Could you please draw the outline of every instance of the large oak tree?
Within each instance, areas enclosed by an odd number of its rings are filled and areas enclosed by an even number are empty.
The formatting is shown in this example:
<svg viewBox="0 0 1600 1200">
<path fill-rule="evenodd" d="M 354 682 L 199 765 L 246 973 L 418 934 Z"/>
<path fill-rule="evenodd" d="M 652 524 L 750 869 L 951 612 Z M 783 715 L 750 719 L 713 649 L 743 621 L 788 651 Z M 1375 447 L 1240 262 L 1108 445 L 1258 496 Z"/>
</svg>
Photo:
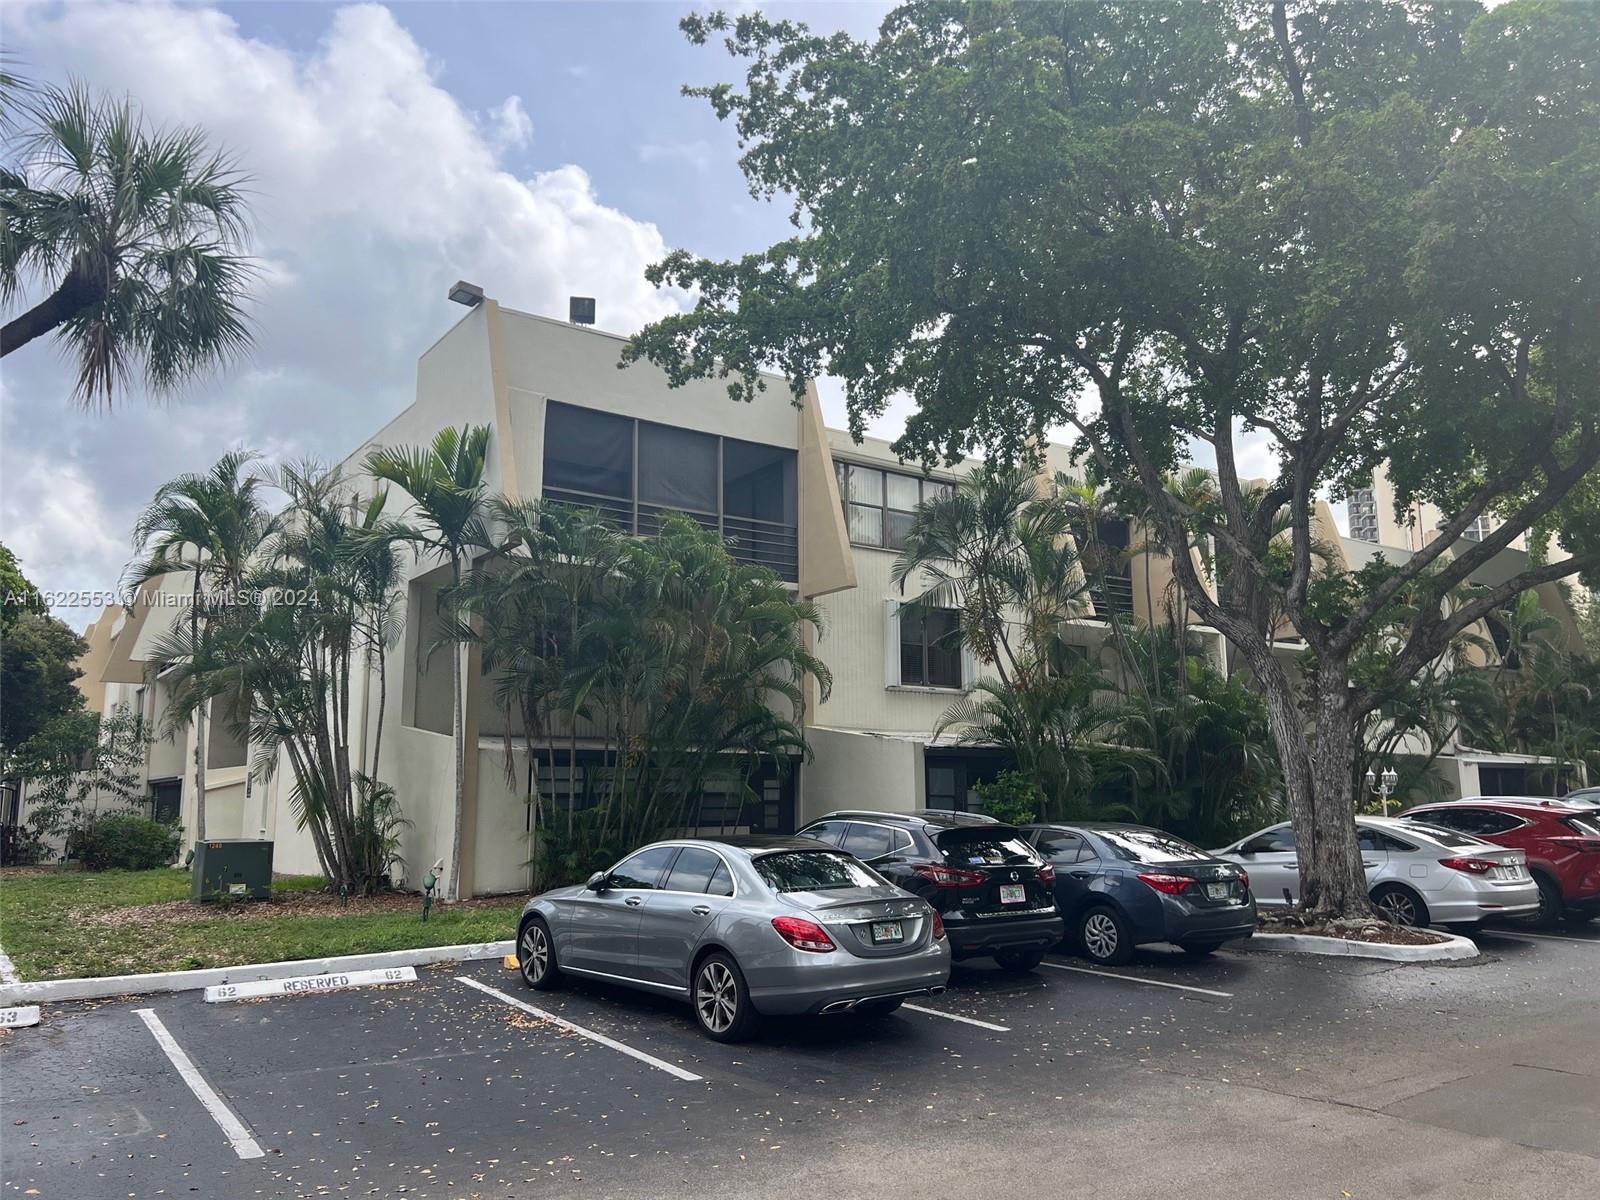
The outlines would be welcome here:
<svg viewBox="0 0 1600 1200">
<path fill-rule="evenodd" d="M 629 347 L 681 379 L 721 375 L 736 398 L 751 396 L 758 368 L 774 365 L 794 381 L 827 371 L 844 378 L 853 431 L 904 392 L 916 405 L 897 448 L 910 459 L 1024 455 L 1047 432 L 1067 428 L 1096 478 L 1145 512 L 1169 547 L 1214 541 L 1221 591 L 1213 600 L 1187 553 L 1173 558 L 1193 612 L 1226 636 L 1265 694 L 1283 763 L 1307 906 L 1326 915 L 1366 911 L 1366 887 L 1353 833 L 1355 726 L 1474 622 L 1525 589 L 1600 567 L 1600 6 L 1519 0 L 1496 9 L 1446 4 L 906 4 L 867 43 L 753 15 L 688 17 L 683 28 L 696 44 L 719 37 L 745 65 L 743 84 L 691 89 L 737 126 L 752 192 L 793 198 L 796 234 L 764 251 L 725 263 L 676 252 L 650 271 L 655 281 L 698 290 L 696 309 L 650 326 Z M 1450 515 L 1418 553 L 1355 577 L 1329 575 L 1318 555 L 1315 504 L 1359 484 L 1386 461 L 1403 501 L 1425 497 Z M 1454 605 L 1445 598 L 1528 531 L 1559 533 L 1570 559 L 1541 557 Z M 1351 656 L 1404 595 L 1411 616 L 1396 632 L 1386 670 L 1351 681 Z M 1163 486 L 1164 475 L 1192 460 L 1215 468 L 1215 488 L 1188 498 Z M 1294 672 L 1272 650 L 1279 615 L 1304 637 L 1311 669 Z M 1266 445 L 1272 465 L 1256 483 L 1241 452 Z M 1481 541 L 1462 538 L 1486 514 L 1499 524 Z"/>
</svg>

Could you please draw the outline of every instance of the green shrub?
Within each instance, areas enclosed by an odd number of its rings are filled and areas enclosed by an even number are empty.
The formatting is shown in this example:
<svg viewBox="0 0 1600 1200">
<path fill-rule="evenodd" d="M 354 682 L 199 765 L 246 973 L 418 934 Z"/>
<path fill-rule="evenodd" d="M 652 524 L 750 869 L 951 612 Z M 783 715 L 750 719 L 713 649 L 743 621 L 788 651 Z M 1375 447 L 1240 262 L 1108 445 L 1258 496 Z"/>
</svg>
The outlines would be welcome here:
<svg viewBox="0 0 1600 1200">
<path fill-rule="evenodd" d="M 112 814 L 89 819 L 75 832 L 74 851 L 85 867 L 93 871 L 116 869 L 145 870 L 169 865 L 176 858 L 181 841 L 181 830 L 178 826 L 163 824 L 136 814 Z"/>
<path fill-rule="evenodd" d="M 983 813 L 1010 824 L 1023 824 L 1039 820 L 1043 796 L 1037 785 L 1023 772 L 1010 769 L 1000 772 L 993 782 L 976 784 L 973 790 L 977 793 Z"/>
</svg>

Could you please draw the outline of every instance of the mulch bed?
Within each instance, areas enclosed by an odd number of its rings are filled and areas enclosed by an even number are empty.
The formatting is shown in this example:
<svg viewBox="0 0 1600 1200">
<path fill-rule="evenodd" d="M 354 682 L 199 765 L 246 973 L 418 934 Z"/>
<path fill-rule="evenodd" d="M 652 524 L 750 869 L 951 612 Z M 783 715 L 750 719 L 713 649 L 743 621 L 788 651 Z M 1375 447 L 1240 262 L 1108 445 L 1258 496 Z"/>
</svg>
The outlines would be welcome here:
<svg viewBox="0 0 1600 1200">
<path fill-rule="evenodd" d="M 1308 918 L 1295 913 L 1258 914 L 1258 932 L 1272 934 L 1295 934 L 1328 937 L 1374 944 L 1421 946 L 1438 944 L 1447 940 L 1444 936 L 1430 931 L 1395 925 L 1375 918 L 1369 919 L 1322 921 Z"/>
<path fill-rule="evenodd" d="M 197 904 L 187 899 L 150 905 L 128 906 L 88 914 L 87 919 L 99 924 L 118 926 L 130 923 L 179 923 L 218 919 L 250 919 L 306 916 L 329 917 L 359 916 L 404 911 L 420 912 L 422 898 L 416 894 L 394 892 L 365 897 L 351 896 L 346 907 L 337 894 L 317 891 L 286 891 L 275 893 L 270 899 Z M 436 900 L 435 910 L 518 908 L 526 901 L 524 896 L 471 898 L 448 905 Z"/>
</svg>

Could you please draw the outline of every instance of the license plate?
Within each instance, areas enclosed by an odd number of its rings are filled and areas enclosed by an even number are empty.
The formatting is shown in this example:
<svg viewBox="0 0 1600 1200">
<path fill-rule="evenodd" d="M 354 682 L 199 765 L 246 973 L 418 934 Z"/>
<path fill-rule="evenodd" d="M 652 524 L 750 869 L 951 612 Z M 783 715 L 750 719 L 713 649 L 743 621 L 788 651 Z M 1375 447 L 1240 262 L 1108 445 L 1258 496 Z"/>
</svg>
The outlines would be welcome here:
<svg viewBox="0 0 1600 1200">
<path fill-rule="evenodd" d="M 885 922 L 874 922 L 871 927 L 871 939 L 873 943 L 891 943 L 903 941 L 903 929 L 901 921 L 887 921 Z"/>
<path fill-rule="evenodd" d="M 1225 900 L 1229 897 L 1231 890 L 1231 885 L 1227 883 L 1206 883 L 1206 896 L 1212 900 Z"/>
<path fill-rule="evenodd" d="M 1502 866 L 1494 868 L 1493 877 L 1500 880 L 1516 880 L 1520 878 L 1522 873 L 1521 868 L 1514 865 Z"/>
<path fill-rule="evenodd" d="M 1008 884 L 1000 886 L 1000 903 L 1006 904 L 1026 903 L 1026 891 L 1024 886 L 1019 884 L 1013 885 Z"/>
</svg>

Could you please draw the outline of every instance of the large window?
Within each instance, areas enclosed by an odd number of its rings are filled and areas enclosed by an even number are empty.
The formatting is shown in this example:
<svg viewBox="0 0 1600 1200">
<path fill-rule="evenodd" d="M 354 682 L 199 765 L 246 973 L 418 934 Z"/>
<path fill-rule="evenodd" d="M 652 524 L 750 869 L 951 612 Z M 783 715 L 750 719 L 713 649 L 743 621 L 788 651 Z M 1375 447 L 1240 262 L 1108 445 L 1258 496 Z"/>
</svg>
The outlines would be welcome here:
<svg viewBox="0 0 1600 1200">
<path fill-rule="evenodd" d="M 958 615 L 954 610 L 936 609 L 921 617 L 909 611 L 902 613 L 900 619 L 900 681 L 901 685 L 952 688 L 962 688 L 962 661 Z"/>
<path fill-rule="evenodd" d="M 949 493 L 950 484 L 905 473 L 837 461 L 836 467 L 850 540 L 855 543 L 897 549 L 903 548 L 920 504 Z"/>
<path fill-rule="evenodd" d="M 601 509 L 629 533 L 648 534 L 657 531 L 662 512 L 681 511 L 730 538 L 736 559 L 770 567 L 784 579 L 797 579 L 797 455 L 792 450 L 551 402 L 546 411 L 543 494 L 547 501 Z"/>
</svg>

